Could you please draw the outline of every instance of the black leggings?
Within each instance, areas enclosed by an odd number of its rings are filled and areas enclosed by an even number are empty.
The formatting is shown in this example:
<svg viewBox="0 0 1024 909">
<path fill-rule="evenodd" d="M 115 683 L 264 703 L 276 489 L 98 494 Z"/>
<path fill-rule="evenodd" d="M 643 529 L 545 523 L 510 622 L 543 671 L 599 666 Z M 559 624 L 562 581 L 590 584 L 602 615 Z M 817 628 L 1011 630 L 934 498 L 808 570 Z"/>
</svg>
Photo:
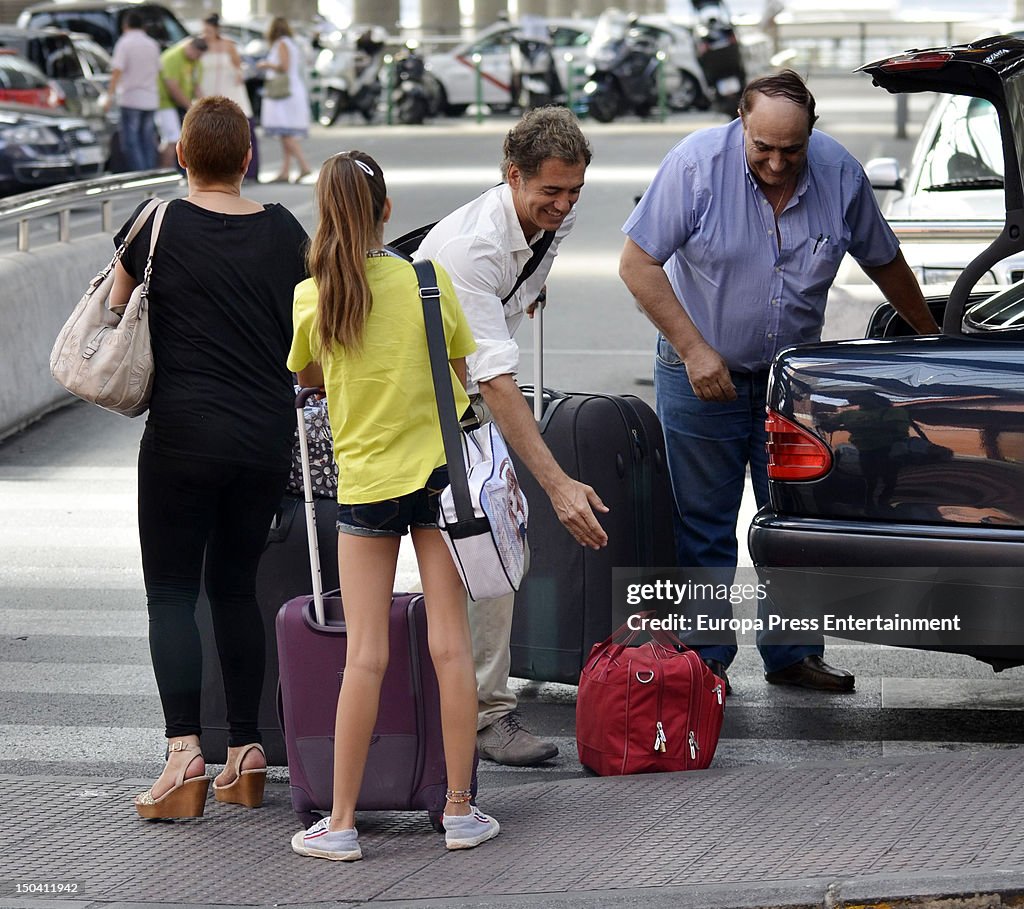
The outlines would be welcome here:
<svg viewBox="0 0 1024 909">
<path fill-rule="evenodd" d="M 256 572 L 273 516 L 284 491 L 288 470 L 267 470 L 225 463 L 167 456 L 142 448 L 139 459 L 139 528 L 148 607 L 150 648 L 165 720 L 167 737 L 201 734 L 200 714 L 202 653 L 195 612 L 205 552 L 205 582 L 225 689 L 229 742 L 232 747 L 259 741 L 258 713 L 265 668 L 265 633 L 255 593 Z"/>
</svg>

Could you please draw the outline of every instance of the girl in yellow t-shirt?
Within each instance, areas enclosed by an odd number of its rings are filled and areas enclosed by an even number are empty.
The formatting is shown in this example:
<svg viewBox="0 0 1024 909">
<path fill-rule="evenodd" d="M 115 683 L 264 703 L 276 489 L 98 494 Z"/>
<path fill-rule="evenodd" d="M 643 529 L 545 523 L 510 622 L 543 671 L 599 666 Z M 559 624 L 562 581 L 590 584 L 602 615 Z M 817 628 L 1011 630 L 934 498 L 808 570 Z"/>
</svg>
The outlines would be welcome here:
<svg viewBox="0 0 1024 909">
<path fill-rule="evenodd" d="M 304 386 L 322 386 L 326 392 L 338 467 L 339 573 L 347 627 L 347 661 L 337 708 L 332 814 L 292 838 L 292 847 L 298 854 L 344 861 L 362 858 L 355 826 L 355 811 L 387 663 L 389 611 L 401 536 L 411 531 L 424 592 L 431 652 L 439 683 L 448 790 L 443 820 L 448 849 L 471 848 L 498 834 L 498 823 L 469 802 L 476 733 L 477 697 L 465 592 L 437 525 L 438 497 L 448 481 L 418 286 L 412 265 L 383 249 L 383 228 L 392 211 L 380 165 L 365 152 L 351 151 L 327 159 L 315 187 L 320 220 L 307 257 L 311 278 L 296 287 L 293 313 L 294 337 L 288 363 Z M 436 265 L 453 388 L 460 412 L 469 405 L 465 390 L 465 356 L 476 347 L 448 275 Z"/>
</svg>

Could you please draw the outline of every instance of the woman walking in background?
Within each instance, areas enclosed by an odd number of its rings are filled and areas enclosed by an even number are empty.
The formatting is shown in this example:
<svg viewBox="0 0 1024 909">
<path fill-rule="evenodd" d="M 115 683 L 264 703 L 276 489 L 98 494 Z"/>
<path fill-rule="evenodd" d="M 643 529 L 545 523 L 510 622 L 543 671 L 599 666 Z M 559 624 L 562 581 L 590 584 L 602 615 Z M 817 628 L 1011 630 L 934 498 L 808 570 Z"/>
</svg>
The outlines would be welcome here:
<svg viewBox="0 0 1024 909">
<path fill-rule="evenodd" d="M 383 250 L 383 231 L 392 209 L 378 162 L 363 152 L 353 151 L 333 156 L 322 167 L 315 189 L 320 221 L 307 258 L 311 278 L 296 287 L 294 309 L 295 334 L 288 362 L 303 385 L 325 388 L 334 431 L 334 448 L 338 469 L 338 561 L 347 635 L 347 656 L 337 708 L 332 813 L 292 838 L 292 848 L 298 854 L 350 862 L 362 858 L 355 823 L 355 809 L 379 706 L 381 687 L 389 656 L 389 614 L 401 536 L 411 532 L 424 592 L 429 650 L 438 678 L 448 790 L 443 819 L 448 849 L 469 849 L 499 834 L 499 823 L 470 804 L 476 729 L 477 700 L 465 590 L 437 526 L 439 496 L 448 481 L 417 277 L 411 264 Z M 449 278 L 439 265 L 436 269 L 452 387 L 460 413 L 469 406 L 465 388 L 465 357 L 476 345 Z"/>
<path fill-rule="evenodd" d="M 252 157 L 244 178 L 257 183 L 259 163 L 257 139 L 251 101 L 244 83 L 241 58 L 235 42 L 223 36 L 220 30 L 220 14 L 212 13 L 203 20 L 203 36 L 208 46 L 204 55 L 200 81 L 201 94 L 204 98 L 216 95 L 225 97 L 235 102 L 249 120 Z"/>
<path fill-rule="evenodd" d="M 303 76 L 303 53 L 294 39 L 292 30 L 284 17 L 275 17 L 269 26 L 267 39 L 271 46 L 267 59 L 260 62 L 259 67 L 266 70 L 268 83 L 276 76 L 287 75 L 288 94 L 278 97 L 269 97 L 265 90 L 261 103 L 261 124 L 266 135 L 281 138 L 283 160 L 280 173 L 272 182 L 290 182 L 291 163 L 293 158 L 299 169 L 296 182 L 312 173 L 303 152 L 300 140 L 307 137 L 310 121 L 309 99 Z"/>
<path fill-rule="evenodd" d="M 167 760 L 160 778 L 134 801 L 139 815 L 147 820 L 202 816 L 209 782 L 200 746 L 202 650 L 194 613 L 203 570 L 225 689 L 229 732 L 226 767 L 213 783 L 218 801 L 260 806 L 267 769 L 257 724 L 265 657 L 264 628 L 255 593 L 256 572 L 269 528 L 288 478 L 294 430 L 294 389 L 285 361 L 292 338 L 291 303 L 295 284 L 304 279 L 307 236 L 292 214 L 278 204 L 264 205 L 241 196 L 241 183 L 250 158 L 248 120 L 236 103 L 217 95 L 195 102 L 184 118 L 176 153 L 188 179 L 188 196 L 168 203 L 152 265 L 149 305 L 155 380 L 138 462 L 138 519 L 149 620 L 149 643 L 166 726 Z M 117 266 L 110 306 L 124 305 L 145 273 L 152 223 L 142 228 Z M 114 240 L 119 244 L 143 206 L 139 207 Z"/>
</svg>

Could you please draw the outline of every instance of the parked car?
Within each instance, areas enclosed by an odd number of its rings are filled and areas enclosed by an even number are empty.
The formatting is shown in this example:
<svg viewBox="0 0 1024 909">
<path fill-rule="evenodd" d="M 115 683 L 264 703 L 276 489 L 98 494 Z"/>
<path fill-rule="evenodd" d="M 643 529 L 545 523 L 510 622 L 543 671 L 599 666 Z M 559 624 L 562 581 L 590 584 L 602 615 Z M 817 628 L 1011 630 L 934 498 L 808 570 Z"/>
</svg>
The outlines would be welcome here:
<svg viewBox="0 0 1024 909">
<path fill-rule="evenodd" d="M 35 109 L 16 104 L 0 103 L 0 192 L 5 194 L 99 176 L 103 171 L 105 151 L 86 121 L 57 110 Z"/>
<path fill-rule="evenodd" d="M 1002 195 L 1003 234 L 966 266 L 949 295 L 928 299 L 942 327 L 941 336 L 915 337 L 887 304 L 872 318 L 868 340 L 798 346 L 780 353 L 772 367 L 768 399 L 770 504 L 758 513 L 749 532 L 750 551 L 780 612 L 824 620 L 827 610 L 924 620 L 956 618 L 963 626 L 884 635 L 869 626 L 839 632 L 845 637 L 970 654 L 1000 669 L 1024 663 L 1024 283 L 988 293 L 979 282 L 1002 261 L 1024 252 L 1024 185 L 1021 174 L 1024 128 L 1019 68 L 1024 62 L 1024 40 L 1000 36 L 957 47 L 914 52 L 861 67 L 879 86 L 893 92 L 933 91 L 964 96 L 941 104 L 941 130 L 934 124 L 924 147 L 930 154 L 915 162 L 913 187 L 928 184 L 938 199 L 961 199 L 958 179 L 989 181 Z M 972 157 L 966 177 L 953 173 L 955 154 Z"/>
<path fill-rule="evenodd" d="M 0 49 L 0 101 L 23 104 L 43 108 L 54 108 L 60 106 L 61 98 L 59 92 L 39 68 L 13 52 Z"/>
<path fill-rule="evenodd" d="M 457 45 L 452 51 L 430 54 L 426 61 L 427 78 L 436 81 L 430 90 L 441 99 L 441 111 L 452 116 L 462 115 L 477 98 L 477 83 L 475 55 L 480 55 L 480 87 L 483 102 L 493 108 L 503 109 L 511 106 L 514 89 L 511 47 L 515 45 L 520 27 L 517 23 L 499 22 L 485 28 L 473 39 Z M 568 85 L 570 77 L 575 78 L 575 70 L 583 67 L 586 47 L 594 24 L 592 20 L 548 18 L 542 21 L 550 37 L 551 51 L 562 87 Z"/>
<path fill-rule="evenodd" d="M 109 146 L 112 133 L 111 122 L 104 108 L 105 84 L 94 76 L 93 67 L 97 61 L 87 50 L 83 50 L 73 36 L 66 32 L 51 28 L 42 29 L 0 25 L 0 48 L 13 50 L 36 66 L 56 89 L 53 103 L 63 106 L 68 113 L 86 120 L 102 143 Z"/>
<path fill-rule="evenodd" d="M 185 28 L 171 10 L 158 4 L 134 0 L 54 0 L 29 6 L 18 15 L 17 24 L 21 27 L 54 27 L 69 32 L 77 32 L 89 35 L 104 49 L 110 52 L 122 31 L 122 21 L 126 11 L 135 10 L 143 17 L 145 31 L 165 48 L 188 37 Z"/>
<path fill-rule="evenodd" d="M 884 210 L 890 221 L 956 221 L 1002 220 L 1004 215 L 1003 158 L 997 112 L 990 102 L 982 98 L 943 94 L 938 98 L 922 128 L 908 171 L 904 174 L 895 158 L 880 158 L 869 161 L 865 168 L 874 189 L 894 191 L 886 200 Z M 982 242 L 916 243 L 905 243 L 904 253 L 922 284 L 951 284 L 964 268 L 984 247 Z M 1016 256 L 993 267 L 983 278 L 988 284 L 1008 284 L 1024 278 L 1024 256 Z"/>
</svg>

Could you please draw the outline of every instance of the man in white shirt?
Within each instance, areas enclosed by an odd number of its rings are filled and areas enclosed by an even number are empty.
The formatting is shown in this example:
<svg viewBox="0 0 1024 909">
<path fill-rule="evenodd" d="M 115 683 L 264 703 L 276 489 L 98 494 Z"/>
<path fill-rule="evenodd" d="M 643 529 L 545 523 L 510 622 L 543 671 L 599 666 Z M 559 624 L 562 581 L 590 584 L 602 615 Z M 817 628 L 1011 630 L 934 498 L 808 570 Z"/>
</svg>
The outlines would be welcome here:
<svg viewBox="0 0 1024 909">
<path fill-rule="evenodd" d="M 133 171 L 154 169 L 157 161 L 157 140 L 153 114 L 159 106 L 158 84 L 161 50 L 159 44 L 144 31 L 142 17 L 137 11 L 131 10 L 125 14 L 122 33 L 113 49 L 111 78 L 108 90 L 108 106 L 120 88 L 120 122 L 119 141 L 127 169 Z"/>
<path fill-rule="evenodd" d="M 512 336 L 525 314 L 530 316 L 543 298 L 544 285 L 560 243 L 575 223 L 575 207 L 592 153 L 574 115 L 564 108 L 547 107 L 529 112 L 509 132 L 504 142 L 503 182 L 441 220 L 424 239 L 416 256 L 440 262 L 451 278 L 476 340 L 477 350 L 467 358 L 467 386 L 479 415 L 496 421 L 505 438 L 548 495 L 559 520 L 580 544 L 596 549 L 606 546 L 607 536 L 594 513 L 608 511 L 593 488 L 566 475 L 541 437 L 531 409 L 514 380 L 519 366 L 519 349 Z M 508 765 L 531 766 L 554 757 L 559 749 L 522 728 L 515 710 L 518 700 L 508 687 L 513 594 L 496 600 L 468 602 L 478 686 L 478 746 L 481 756 Z M 539 244 L 546 241 L 545 231 L 554 234 L 536 269 L 517 287 L 518 280 Z"/>
</svg>

